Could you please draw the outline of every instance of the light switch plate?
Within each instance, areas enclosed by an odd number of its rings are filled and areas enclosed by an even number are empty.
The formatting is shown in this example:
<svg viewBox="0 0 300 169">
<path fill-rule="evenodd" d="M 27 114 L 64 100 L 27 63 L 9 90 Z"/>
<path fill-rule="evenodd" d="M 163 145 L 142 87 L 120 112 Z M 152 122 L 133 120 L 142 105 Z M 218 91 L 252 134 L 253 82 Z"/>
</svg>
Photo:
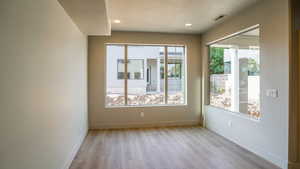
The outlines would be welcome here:
<svg viewBox="0 0 300 169">
<path fill-rule="evenodd" d="M 277 98 L 278 96 L 278 90 L 276 89 L 267 89 L 266 92 L 266 96 L 273 97 L 273 98 Z"/>
</svg>

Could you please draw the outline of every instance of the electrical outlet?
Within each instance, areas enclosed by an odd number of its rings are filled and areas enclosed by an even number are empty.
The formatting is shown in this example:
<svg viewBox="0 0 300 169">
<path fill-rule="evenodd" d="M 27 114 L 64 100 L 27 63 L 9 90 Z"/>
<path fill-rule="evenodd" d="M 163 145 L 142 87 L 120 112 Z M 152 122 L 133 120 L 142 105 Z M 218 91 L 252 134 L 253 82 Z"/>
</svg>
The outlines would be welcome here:
<svg viewBox="0 0 300 169">
<path fill-rule="evenodd" d="M 143 117 L 144 117 L 144 112 L 140 112 L 140 116 Z"/>
</svg>

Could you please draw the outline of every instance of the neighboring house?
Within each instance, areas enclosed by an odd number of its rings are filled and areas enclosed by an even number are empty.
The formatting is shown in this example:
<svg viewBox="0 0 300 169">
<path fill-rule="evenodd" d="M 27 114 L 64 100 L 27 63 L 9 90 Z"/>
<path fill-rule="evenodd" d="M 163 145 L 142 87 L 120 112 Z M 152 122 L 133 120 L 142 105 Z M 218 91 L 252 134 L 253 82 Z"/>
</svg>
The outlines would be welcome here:
<svg viewBox="0 0 300 169">
<path fill-rule="evenodd" d="M 164 47 L 158 46 L 128 46 L 128 62 L 127 66 L 128 86 L 128 93 L 133 94 L 155 93 L 159 93 L 164 91 L 164 51 Z M 124 93 L 124 79 L 125 75 L 124 58 L 124 47 L 116 45 L 107 45 L 107 85 L 108 89 L 107 93 Z M 181 91 L 184 87 L 184 72 L 185 68 L 184 65 L 185 61 L 184 52 L 184 47 L 168 47 L 168 89 L 169 92 L 176 92 Z"/>
</svg>

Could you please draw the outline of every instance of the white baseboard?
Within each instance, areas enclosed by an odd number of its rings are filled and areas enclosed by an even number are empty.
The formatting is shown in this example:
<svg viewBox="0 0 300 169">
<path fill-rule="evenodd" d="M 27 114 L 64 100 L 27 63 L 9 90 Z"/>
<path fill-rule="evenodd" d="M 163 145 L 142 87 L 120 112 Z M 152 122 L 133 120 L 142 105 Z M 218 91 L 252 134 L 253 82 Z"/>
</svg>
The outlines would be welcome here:
<svg viewBox="0 0 300 169">
<path fill-rule="evenodd" d="M 90 129 L 108 129 L 125 128 L 137 128 L 154 127 L 162 127 L 179 126 L 187 126 L 196 125 L 200 125 L 200 121 L 198 120 L 191 120 L 189 121 L 162 121 L 156 122 L 138 123 L 101 123 L 95 124 L 90 126 Z"/>
<path fill-rule="evenodd" d="M 62 168 L 60 169 L 69 169 L 73 160 L 74 159 L 82 144 L 84 140 L 88 133 L 88 129 L 86 129 L 82 134 L 78 140 L 78 142 L 73 146 L 72 150 L 67 157 L 67 158 Z"/>
</svg>

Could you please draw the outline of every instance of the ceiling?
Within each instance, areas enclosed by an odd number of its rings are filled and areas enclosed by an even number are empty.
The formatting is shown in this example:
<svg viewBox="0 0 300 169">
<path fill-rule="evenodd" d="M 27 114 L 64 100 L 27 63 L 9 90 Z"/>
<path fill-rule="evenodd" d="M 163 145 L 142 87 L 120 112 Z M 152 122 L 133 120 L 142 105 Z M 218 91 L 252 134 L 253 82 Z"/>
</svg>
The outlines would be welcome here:
<svg viewBox="0 0 300 169">
<path fill-rule="evenodd" d="M 107 12 L 106 0 L 58 0 L 59 2 L 74 22 L 84 34 L 89 35 L 110 35 L 111 31 L 111 29 Z"/>
<path fill-rule="evenodd" d="M 153 32 L 180 33 L 184 33 L 199 34 L 204 32 L 216 24 L 220 22 L 246 8 L 262 0 L 58 0 L 65 10 L 82 32 L 88 35 L 111 35 L 111 30 L 116 31 L 130 31 Z M 213 20 L 221 15 L 225 15 L 225 18 L 218 21 Z M 193 25 L 189 27 L 184 26 L 188 23 Z M 120 20 L 120 23 L 114 23 L 114 20 Z"/>
<path fill-rule="evenodd" d="M 111 21 L 111 27 L 113 31 L 132 31 L 155 32 L 182 33 L 201 33 L 213 26 L 217 22 L 213 20 L 221 15 L 225 15 L 229 17 L 261 0 L 109 0 L 107 6 L 108 15 Z M 185 23 L 191 23 L 192 27 L 186 27 Z M 116 19 L 120 20 L 120 23 L 113 23 Z"/>
</svg>

